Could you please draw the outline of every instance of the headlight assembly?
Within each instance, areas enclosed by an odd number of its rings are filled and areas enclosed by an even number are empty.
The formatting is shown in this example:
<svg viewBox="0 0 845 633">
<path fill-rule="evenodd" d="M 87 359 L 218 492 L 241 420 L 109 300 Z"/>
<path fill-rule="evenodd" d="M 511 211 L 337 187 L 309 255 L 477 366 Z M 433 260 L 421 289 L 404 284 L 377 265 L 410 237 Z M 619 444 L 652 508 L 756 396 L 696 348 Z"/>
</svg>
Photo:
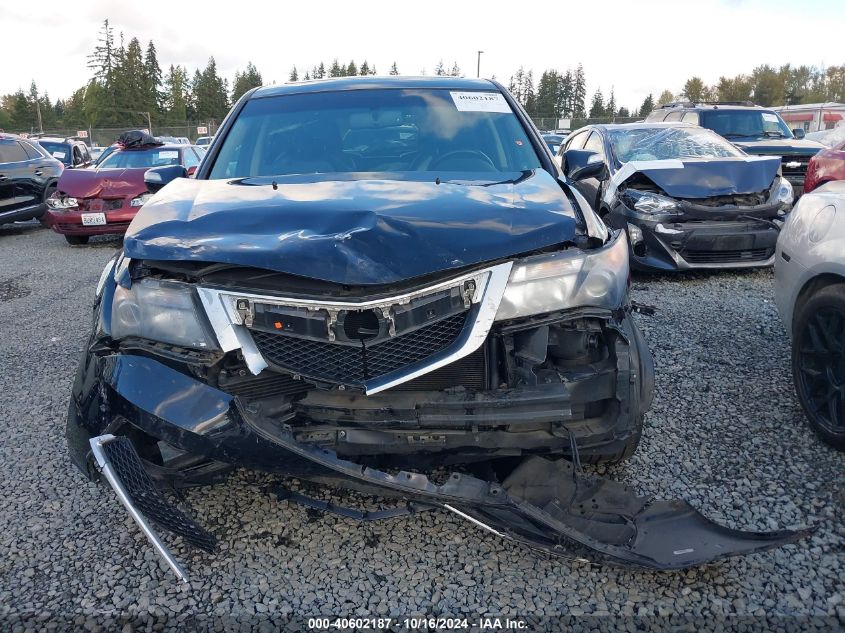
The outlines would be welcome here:
<svg viewBox="0 0 845 633">
<path fill-rule="evenodd" d="M 130 207 L 140 207 L 144 205 L 154 194 L 147 192 L 143 194 L 130 200 Z"/>
<path fill-rule="evenodd" d="M 534 256 L 515 262 L 496 316 L 496 320 L 512 319 L 577 307 L 598 307 L 614 309 L 622 305 L 626 293 L 629 272 L 628 245 L 624 231 L 620 231 L 608 244 L 601 248 L 591 251 L 572 249 L 551 254 Z"/>
<path fill-rule="evenodd" d="M 202 349 L 217 349 L 217 342 L 205 324 L 205 318 L 196 300 L 193 287 L 182 283 L 149 279 L 134 282 L 130 290 L 118 285 L 115 291 L 112 306 L 111 333 L 113 338 L 117 340 L 129 337 L 137 337 L 180 346 Z"/>
<path fill-rule="evenodd" d="M 792 185 L 789 181 L 780 176 L 778 185 L 774 192 L 774 201 L 782 204 L 791 205 L 794 200 L 794 194 Z"/>
<path fill-rule="evenodd" d="M 47 206 L 51 209 L 61 210 L 66 209 L 78 207 L 78 202 L 76 198 L 70 197 L 64 197 L 52 196 L 46 200 Z"/>
<path fill-rule="evenodd" d="M 627 189 L 621 196 L 626 205 L 635 210 L 641 213 L 648 214 L 680 214 L 681 212 L 675 200 L 664 196 L 649 192 L 641 191 L 634 189 Z"/>
</svg>

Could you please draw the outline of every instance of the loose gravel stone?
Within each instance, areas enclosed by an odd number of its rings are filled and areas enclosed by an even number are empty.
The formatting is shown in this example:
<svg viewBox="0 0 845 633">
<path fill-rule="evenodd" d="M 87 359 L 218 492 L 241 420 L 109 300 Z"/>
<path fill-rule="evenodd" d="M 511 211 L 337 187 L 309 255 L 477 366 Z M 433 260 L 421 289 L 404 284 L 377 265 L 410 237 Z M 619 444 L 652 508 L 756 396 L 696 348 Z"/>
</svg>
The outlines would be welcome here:
<svg viewBox="0 0 845 633">
<path fill-rule="evenodd" d="M 717 615 L 844 616 L 845 526 L 842 509 L 845 457 L 822 444 L 810 431 L 793 393 L 789 367 L 789 342 L 773 305 L 772 271 L 635 277 L 633 298 L 659 308 L 654 317 L 637 317 L 657 361 L 656 397 L 639 450 L 627 463 L 591 468 L 659 498 L 685 498 L 709 517 L 735 528 L 764 530 L 815 524 L 819 529 L 805 541 L 776 550 L 692 570 L 662 573 L 572 562 L 539 554 L 492 536 L 450 514 L 433 512 L 366 525 L 278 501 L 266 490 L 276 479 L 258 472 L 239 471 L 227 483 L 185 493 L 193 515 L 219 537 L 222 546 L 215 556 L 192 550 L 170 535 L 163 536 L 192 575 L 191 587 L 176 583 L 107 487 L 90 483 L 72 466 L 65 448 L 64 423 L 72 378 L 90 328 L 94 287 L 103 266 L 121 242 L 97 237 L 86 247 L 69 247 L 61 237 L 32 223 L 0 226 L 0 498 L 0 615 L 54 614 L 68 625 L 97 631 L 103 617 L 114 618 L 103 630 L 132 630 L 122 615 L 150 617 L 144 630 L 162 630 L 164 623 L 216 616 L 215 630 L 236 630 L 232 617 L 252 615 L 254 626 L 269 626 L 285 615 L 398 615 L 472 612 L 502 614 Z M 348 505 L 374 507 L 382 502 L 351 493 L 307 488 L 310 493 Z"/>
</svg>

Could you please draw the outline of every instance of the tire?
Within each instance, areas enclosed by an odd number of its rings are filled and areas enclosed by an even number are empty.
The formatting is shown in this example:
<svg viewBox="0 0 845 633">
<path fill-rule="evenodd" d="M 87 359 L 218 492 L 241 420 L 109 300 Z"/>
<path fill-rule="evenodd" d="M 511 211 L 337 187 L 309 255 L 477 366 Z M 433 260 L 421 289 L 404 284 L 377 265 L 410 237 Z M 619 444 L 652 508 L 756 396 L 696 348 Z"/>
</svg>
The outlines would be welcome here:
<svg viewBox="0 0 845 633">
<path fill-rule="evenodd" d="M 811 426 L 823 441 L 839 450 L 845 450 L 845 284 L 840 283 L 827 286 L 816 292 L 797 309 L 793 324 L 792 361 L 793 380 L 797 396 Z"/>
<path fill-rule="evenodd" d="M 45 188 L 43 200 L 45 203 L 57 190 L 57 186 L 55 182 Z M 42 226 L 47 226 L 46 215 L 47 217 L 47 210 L 45 209 L 43 213 L 37 217 Z"/>
<path fill-rule="evenodd" d="M 83 245 L 87 244 L 89 240 L 89 236 L 85 235 L 64 235 L 66 241 L 71 245 Z"/>
</svg>

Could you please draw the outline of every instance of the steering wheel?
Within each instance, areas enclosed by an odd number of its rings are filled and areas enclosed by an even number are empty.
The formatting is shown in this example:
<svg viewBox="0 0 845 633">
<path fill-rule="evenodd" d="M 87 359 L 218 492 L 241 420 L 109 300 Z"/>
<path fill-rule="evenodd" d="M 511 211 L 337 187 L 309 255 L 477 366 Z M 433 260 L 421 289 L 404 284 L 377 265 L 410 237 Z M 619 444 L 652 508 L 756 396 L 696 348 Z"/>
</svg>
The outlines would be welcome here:
<svg viewBox="0 0 845 633">
<path fill-rule="evenodd" d="M 485 163 L 491 171 L 498 171 L 492 159 L 482 151 L 478 150 L 464 150 L 456 150 L 450 151 L 434 159 L 430 165 L 430 169 L 435 169 L 441 164 L 450 159 L 461 156 L 474 160 Z"/>
</svg>

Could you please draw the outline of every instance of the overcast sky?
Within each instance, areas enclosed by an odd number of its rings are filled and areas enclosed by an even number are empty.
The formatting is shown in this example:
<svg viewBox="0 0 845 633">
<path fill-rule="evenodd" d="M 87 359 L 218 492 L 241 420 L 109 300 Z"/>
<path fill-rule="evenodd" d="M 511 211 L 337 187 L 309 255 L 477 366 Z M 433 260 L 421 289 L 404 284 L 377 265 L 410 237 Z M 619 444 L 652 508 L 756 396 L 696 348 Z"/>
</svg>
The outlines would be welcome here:
<svg viewBox="0 0 845 633">
<path fill-rule="evenodd" d="M 606 97 L 613 86 L 619 106 L 638 106 L 649 92 L 657 96 L 664 88 L 678 93 L 687 77 L 699 74 L 709 85 L 722 76 L 748 72 L 761 63 L 822 66 L 845 63 L 845 0 L 699 0 L 695 2 L 643 0 L 589 2 L 421 1 L 374 1 L 254 2 L 249 0 L 192 2 L 150 0 L 137 2 L 42 0 L 35 5 L 19 0 L 0 3 L 0 95 L 28 88 L 32 79 L 54 99 L 68 96 L 90 77 L 85 58 L 93 49 L 103 19 L 109 18 L 117 34 L 155 41 L 163 69 L 170 64 L 185 64 L 191 73 L 214 55 L 220 72 L 228 79 L 252 60 L 268 83 L 285 81 L 294 63 L 302 72 L 322 60 L 328 64 L 336 56 L 344 63 L 367 60 L 385 75 L 395 59 L 401 74 L 431 73 L 441 57 L 448 69 L 455 60 L 468 77 L 476 74 L 476 51 L 482 49 L 481 74 L 506 82 L 520 64 L 539 75 L 544 69 L 584 66 L 590 95 L 600 86 Z"/>
</svg>

